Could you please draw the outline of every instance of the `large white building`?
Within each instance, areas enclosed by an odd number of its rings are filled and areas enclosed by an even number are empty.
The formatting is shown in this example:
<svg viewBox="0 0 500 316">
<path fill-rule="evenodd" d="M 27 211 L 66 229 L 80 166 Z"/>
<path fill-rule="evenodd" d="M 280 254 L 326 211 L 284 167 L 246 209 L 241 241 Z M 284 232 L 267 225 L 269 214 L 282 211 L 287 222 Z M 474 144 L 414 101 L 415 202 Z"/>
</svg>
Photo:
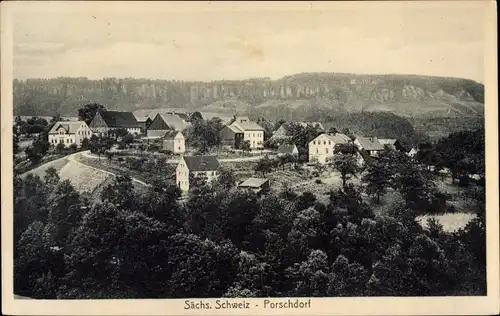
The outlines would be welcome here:
<svg viewBox="0 0 500 316">
<path fill-rule="evenodd" d="M 243 142 L 248 141 L 251 149 L 256 149 L 263 148 L 264 138 L 264 128 L 256 123 L 251 121 L 248 117 L 236 117 L 235 121 L 229 126 L 236 127 L 243 132 Z"/>
<path fill-rule="evenodd" d="M 79 148 L 85 138 L 90 139 L 92 135 L 92 131 L 87 124 L 83 121 L 59 121 L 52 127 L 48 134 L 48 140 L 51 145 L 56 146 L 59 144 L 64 144 L 66 148 L 72 144 L 76 144 Z"/>
<path fill-rule="evenodd" d="M 323 133 L 311 141 L 310 141 L 308 145 L 309 157 L 309 162 L 318 162 L 324 165 L 327 161 L 327 159 L 334 156 L 334 149 L 336 145 L 349 143 L 352 140 L 344 134 L 338 133 L 332 135 L 332 134 Z"/>
<path fill-rule="evenodd" d="M 177 166 L 176 171 L 176 182 L 181 191 L 185 192 L 189 191 L 190 187 L 190 176 L 206 179 L 207 184 L 218 177 L 218 171 L 220 166 L 219 162 L 215 156 L 182 156 Z"/>
</svg>

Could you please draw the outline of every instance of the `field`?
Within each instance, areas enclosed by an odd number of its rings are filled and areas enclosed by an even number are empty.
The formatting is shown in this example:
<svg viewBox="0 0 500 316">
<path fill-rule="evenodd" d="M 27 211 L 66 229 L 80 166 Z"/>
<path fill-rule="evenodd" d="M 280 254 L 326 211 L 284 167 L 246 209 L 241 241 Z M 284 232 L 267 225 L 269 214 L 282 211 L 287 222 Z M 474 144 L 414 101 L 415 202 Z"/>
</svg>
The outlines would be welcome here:
<svg viewBox="0 0 500 316">
<path fill-rule="evenodd" d="M 447 213 L 439 215 L 427 215 L 419 216 L 415 219 L 425 228 L 427 227 L 427 220 L 430 218 L 434 218 L 442 225 L 445 232 L 454 232 L 460 229 L 465 227 L 470 221 L 477 217 L 475 214 L 460 212 L 456 213 Z"/>
<path fill-rule="evenodd" d="M 75 189 L 81 193 L 85 192 L 92 193 L 96 187 L 107 180 L 111 175 L 100 170 L 95 169 L 74 161 L 68 161 L 59 171 L 59 173 L 61 180 L 69 180 Z"/>
</svg>

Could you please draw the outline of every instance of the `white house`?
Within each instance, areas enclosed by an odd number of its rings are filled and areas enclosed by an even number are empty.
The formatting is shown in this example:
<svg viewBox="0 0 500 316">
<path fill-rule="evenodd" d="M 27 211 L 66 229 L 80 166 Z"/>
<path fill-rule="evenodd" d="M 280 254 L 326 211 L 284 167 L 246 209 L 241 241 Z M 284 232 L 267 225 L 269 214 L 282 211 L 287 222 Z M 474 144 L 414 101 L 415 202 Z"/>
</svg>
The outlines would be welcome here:
<svg viewBox="0 0 500 316">
<path fill-rule="evenodd" d="M 263 148 L 264 138 L 264 128 L 252 121 L 247 117 L 236 117 L 235 121 L 229 125 L 236 127 L 243 132 L 243 141 L 249 141 L 251 149 Z"/>
<path fill-rule="evenodd" d="M 310 141 L 308 145 L 309 153 L 309 162 L 314 162 L 316 161 L 322 164 L 326 163 L 328 158 L 333 157 L 334 153 L 334 149 L 336 145 L 349 143 L 352 140 L 344 134 L 340 133 L 332 134 L 323 133 L 311 141 Z"/>
<path fill-rule="evenodd" d="M 382 151 L 384 150 L 384 145 L 380 143 L 378 139 L 375 137 L 357 137 L 354 142 L 354 143 L 358 148 L 359 150 L 363 150 L 367 151 L 370 156 L 375 157 Z"/>
<path fill-rule="evenodd" d="M 220 166 L 219 162 L 215 156 L 182 156 L 177 166 L 176 171 L 176 182 L 179 187 L 181 191 L 185 192 L 189 191 L 190 187 L 190 176 L 195 177 L 206 179 L 207 184 L 218 177 L 218 170 Z"/>
<path fill-rule="evenodd" d="M 166 132 L 163 138 L 163 149 L 167 150 L 175 154 L 181 154 L 185 152 L 185 138 L 181 132 L 175 131 L 168 131 L 170 132 Z"/>
<path fill-rule="evenodd" d="M 48 134 L 48 140 L 51 145 L 56 146 L 59 144 L 64 144 L 67 148 L 72 144 L 76 144 L 79 148 L 86 137 L 90 140 L 92 135 L 92 131 L 87 124 L 83 121 L 59 121 L 52 127 Z"/>
</svg>

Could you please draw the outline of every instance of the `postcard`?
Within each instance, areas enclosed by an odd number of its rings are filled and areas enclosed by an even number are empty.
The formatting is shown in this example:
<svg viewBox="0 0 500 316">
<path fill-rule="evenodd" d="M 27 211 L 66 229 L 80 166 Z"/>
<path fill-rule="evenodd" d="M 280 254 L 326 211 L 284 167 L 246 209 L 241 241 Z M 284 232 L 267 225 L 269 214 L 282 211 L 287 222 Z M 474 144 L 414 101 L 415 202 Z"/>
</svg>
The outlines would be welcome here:
<svg viewBox="0 0 500 316">
<path fill-rule="evenodd" d="M 11 315 L 491 315 L 499 313 L 498 105 L 496 7 L 493 1 L 204 2 L 138 1 L 8 1 L 1 3 L 2 312 Z"/>
</svg>

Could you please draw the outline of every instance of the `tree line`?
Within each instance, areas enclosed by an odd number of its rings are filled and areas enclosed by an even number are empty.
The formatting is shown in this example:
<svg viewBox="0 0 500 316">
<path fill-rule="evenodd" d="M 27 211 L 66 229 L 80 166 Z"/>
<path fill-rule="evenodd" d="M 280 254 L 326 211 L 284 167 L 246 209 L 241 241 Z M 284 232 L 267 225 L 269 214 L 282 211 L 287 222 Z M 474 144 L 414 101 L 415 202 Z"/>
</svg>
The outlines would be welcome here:
<svg viewBox="0 0 500 316">
<path fill-rule="evenodd" d="M 369 167 L 363 187 L 356 187 L 347 181 L 342 188 L 331 190 L 328 201 L 322 202 L 310 191 L 300 194 L 285 190 L 260 196 L 235 188 L 234 177 L 229 170 L 213 184 L 200 184 L 184 202 L 180 202 L 180 190 L 164 173 L 152 178 L 150 187 L 136 191 L 129 175 L 119 175 L 96 196 L 82 196 L 66 181 L 61 181 L 54 169 L 49 169 L 44 178 L 29 174 L 24 179 L 16 178 L 14 184 L 15 247 L 15 294 L 38 298 L 159 298 L 212 297 L 323 296 L 393 296 L 484 295 L 486 291 L 485 225 L 484 185 L 474 186 L 477 217 L 457 232 L 445 232 L 437 221 L 430 221 L 426 230 L 415 221 L 415 216 L 435 208 L 429 170 L 422 168 L 396 153 L 388 151 Z M 377 215 L 361 196 L 364 190 L 374 195 L 381 194 L 388 185 L 402 193 L 404 201 L 391 207 L 387 214 Z"/>
</svg>

